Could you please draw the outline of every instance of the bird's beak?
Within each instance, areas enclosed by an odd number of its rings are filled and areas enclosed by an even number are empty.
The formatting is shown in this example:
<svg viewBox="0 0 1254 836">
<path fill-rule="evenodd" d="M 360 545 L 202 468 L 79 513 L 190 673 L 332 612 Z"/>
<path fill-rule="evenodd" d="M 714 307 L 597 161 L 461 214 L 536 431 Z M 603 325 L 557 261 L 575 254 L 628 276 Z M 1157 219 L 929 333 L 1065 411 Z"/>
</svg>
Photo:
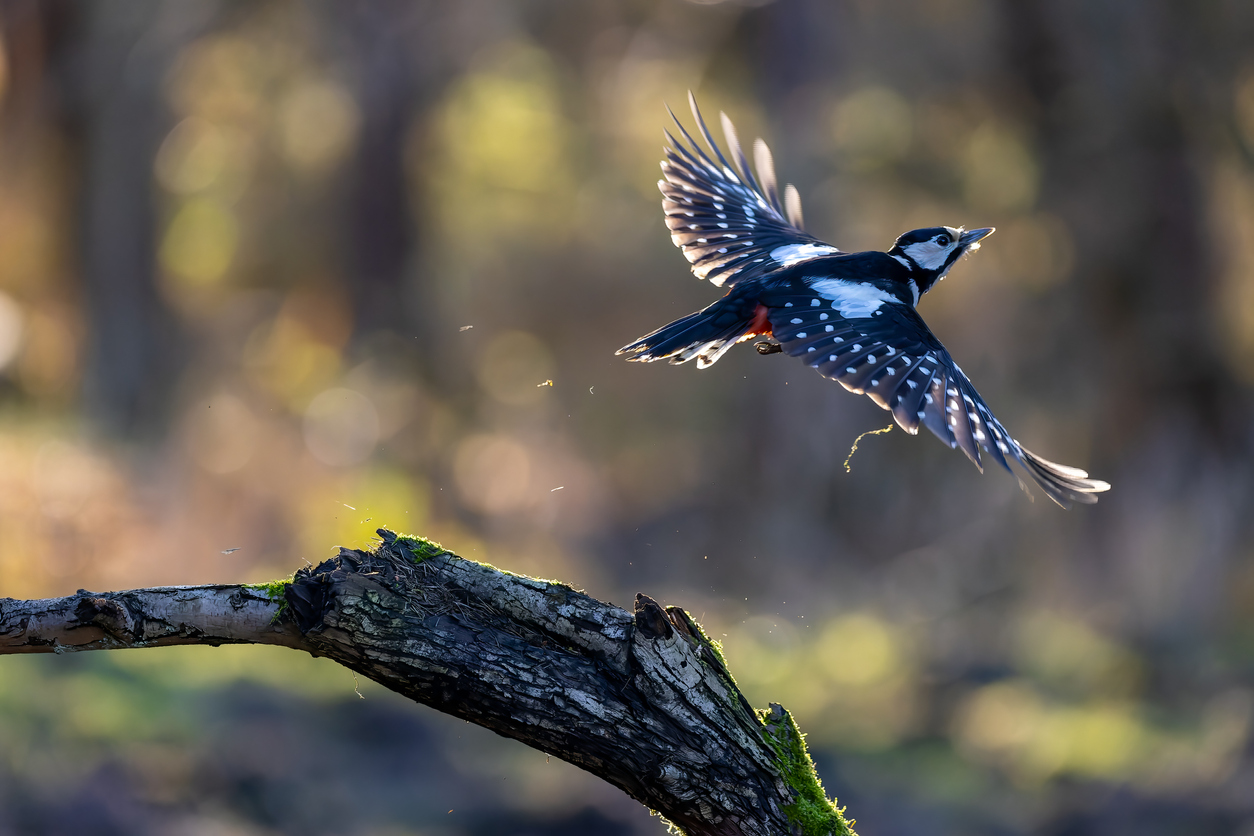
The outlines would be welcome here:
<svg viewBox="0 0 1254 836">
<path fill-rule="evenodd" d="M 984 228 L 976 229 L 964 232 L 959 239 L 959 243 L 965 248 L 971 247 L 995 231 L 995 228 Z"/>
</svg>

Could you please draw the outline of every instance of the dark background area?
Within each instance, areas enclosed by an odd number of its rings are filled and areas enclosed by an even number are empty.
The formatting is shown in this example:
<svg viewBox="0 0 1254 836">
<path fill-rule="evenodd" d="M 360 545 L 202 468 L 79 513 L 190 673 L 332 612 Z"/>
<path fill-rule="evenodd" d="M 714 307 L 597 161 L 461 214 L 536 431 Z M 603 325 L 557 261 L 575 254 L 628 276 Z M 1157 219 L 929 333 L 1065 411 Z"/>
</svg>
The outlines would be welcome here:
<svg viewBox="0 0 1254 836">
<path fill-rule="evenodd" d="M 1254 835 L 1254 517 L 1254 5 L 1236 0 L 903 0 L 406 2 L 2 1 L 0 21 L 0 595 L 28 598 L 160 584 L 268 580 L 370 539 L 378 526 L 434 537 L 465 556 L 570 583 L 622 604 L 639 591 L 686 608 L 720 641 L 749 700 L 792 709 L 828 786 L 869 834 Z M 399 699 L 335 666 L 260 647 L 0 659 L 0 834 L 662 834 L 665 827 L 628 799 L 569 765 Z M 1065 512 L 927 437 L 867 436 L 845 470 L 852 440 L 890 418 L 794 361 L 737 348 L 710 369 L 624 364 L 615 349 L 722 293 L 693 279 L 664 229 L 656 187 L 667 101 L 683 116 L 687 90 L 772 146 L 781 180 L 801 189 L 809 231 L 848 250 L 885 249 L 903 230 L 941 224 L 999 229 L 919 306 L 1002 421 L 1029 449 L 1114 483 L 1097 506 Z"/>
</svg>

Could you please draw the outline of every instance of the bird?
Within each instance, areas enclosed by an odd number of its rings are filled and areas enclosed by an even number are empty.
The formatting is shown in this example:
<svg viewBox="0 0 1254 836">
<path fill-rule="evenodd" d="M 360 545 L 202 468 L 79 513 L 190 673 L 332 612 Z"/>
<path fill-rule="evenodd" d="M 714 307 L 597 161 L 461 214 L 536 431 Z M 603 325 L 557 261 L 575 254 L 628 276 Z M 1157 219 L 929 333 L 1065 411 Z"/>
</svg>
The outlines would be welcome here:
<svg viewBox="0 0 1254 836">
<path fill-rule="evenodd" d="M 681 364 L 696 359 L 698 368 L 709 368 L 735 344 L 759 337 L 756 347 L 761 354 L 786 353 L 891 413 L 896 424 L 913 436 L 922 424 L 951 448 L 961 449 L 982 473 L 981 450 L 1017 478 L 1009 462 L 1015 462 L 1057 505 L 1092 504 L 1111 486 L 1080 469 L 1051 462 L 1029 451 L 1008 433 L 915 308 L 963 256 L 975 252 L 995 229 L 940 226 L 904 232 L 888 251 L 845 252 L 805 232 L 799 192 L 790 183 L 780 195 L 770 149 L 760 138 L 754 145 L 755 176 L 741 148 L 734 125 L 724 112 L 721 119 L 728 155 L 715 142 L 690 91 L 689 101 L 697 129 L 709 148 L 707 154 L 671 110 L 680 140 L 667 129 L 660 187 L 666 224 L 695 275 L 728 292 L 708 307 L 670 323 L 617 350 L 630 361 Z"/>
</svg>

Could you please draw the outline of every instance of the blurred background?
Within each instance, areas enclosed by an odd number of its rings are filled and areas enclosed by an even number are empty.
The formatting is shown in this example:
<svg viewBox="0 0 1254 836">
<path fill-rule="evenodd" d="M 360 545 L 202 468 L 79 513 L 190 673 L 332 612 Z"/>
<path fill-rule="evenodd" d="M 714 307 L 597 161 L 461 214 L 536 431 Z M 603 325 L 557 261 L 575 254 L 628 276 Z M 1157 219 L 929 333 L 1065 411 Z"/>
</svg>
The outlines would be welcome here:
<svg viewBox="0 0 1254 836">
<path fill-rule="evenodd" d="M 600 599 L 628 603 L 638 590 L 689 610 L 723 646 L 752 703 L 782 702 L 806 732 L 825 784 L 871 836 L 922 834 L 1254 834 L 1254 469 L 1254 5 L 1238 0 L 837 0 L 227 1 L 2 0 L 0 25 L 0 595 L 28 598 L 151 585 L 272 580 L 347 546 L 368 546 L 378 526 L 432 537 L 468 557 L 575 584 Z M 403 700 L 333 664 L 263 647 L 0 658 L 0 834 L 664 834 L 664 826 L 624 795 L 558 760 Z M 627 364 L 612 354 L 620 345 L 718 298 L 669 243 L 656 186 L 668 101 L 683 118 L 687 90 L 772 146 L 781 180 L 800 187 L 811 232 L 848 250 L 885 249 L 903 230 L 941 224 L 999 228 L 920 308 L 1002 420 L 1028 448 L 1114 483 L 1098 506 L 1065 512 L 926 436 L 868 435 L 845 470 L 852 441 L 890 418 L 790 359 L 736 349 L 711 369 Z"/>
</svg>

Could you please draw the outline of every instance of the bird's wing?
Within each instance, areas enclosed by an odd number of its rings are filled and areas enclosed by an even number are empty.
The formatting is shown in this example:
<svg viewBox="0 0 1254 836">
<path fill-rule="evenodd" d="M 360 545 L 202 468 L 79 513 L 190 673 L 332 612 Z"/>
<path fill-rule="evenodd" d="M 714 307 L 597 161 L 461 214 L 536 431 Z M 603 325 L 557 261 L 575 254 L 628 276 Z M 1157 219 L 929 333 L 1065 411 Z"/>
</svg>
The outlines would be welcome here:
<svg viewBox="0 0 1254 836">
<path fill-rule="evenodd" d="M 1007 459 L 1015 460 L 1053 501 L 1066 508 L 1069 502 L 1096 503 L 1096 494 L 1110 489 L 1106 482 L 1089 478 L 1085 471 L 1047 461 L 1021 446 L 1002 426 L 948 352 L 911 306 L 897 302 L 868 300 L 866 292 L 831 290 L 829 299 L 809 290 L 793 292 L 778 291 L 763 300 L 769 308 L 773 334 L 786 353 L 797 357 L 854 393 L 865 394 L 882 408 L 891 411 L 898 426 L 915 435 L 921 423 L 952 448 L 959 448 L 982 470 L 980 448 L 1013 474 Z"/>
<path fill-rule="evenodd" d="M 690 262 L 695 275 L 717 286 L 730 285 L 812 258 L 841 252 L 804 232 L 800 199 L 795 187 L 788 185 L 782 204 L 769 148 L 759 139 L 755 147 L 757 177 L 752 173 L 730 120 L 722 114 L 724 133 L 731 157 L 730 163 L 713 139 L 690 92 L 689 99 L 697 126 L 714 157 L 708 155 L 671 112 L 683 142 L 667 131 L 666 159 L 662 163 L 664 178 L 659 181 L 666 221 L 674 242 Z"/>
</svg>

